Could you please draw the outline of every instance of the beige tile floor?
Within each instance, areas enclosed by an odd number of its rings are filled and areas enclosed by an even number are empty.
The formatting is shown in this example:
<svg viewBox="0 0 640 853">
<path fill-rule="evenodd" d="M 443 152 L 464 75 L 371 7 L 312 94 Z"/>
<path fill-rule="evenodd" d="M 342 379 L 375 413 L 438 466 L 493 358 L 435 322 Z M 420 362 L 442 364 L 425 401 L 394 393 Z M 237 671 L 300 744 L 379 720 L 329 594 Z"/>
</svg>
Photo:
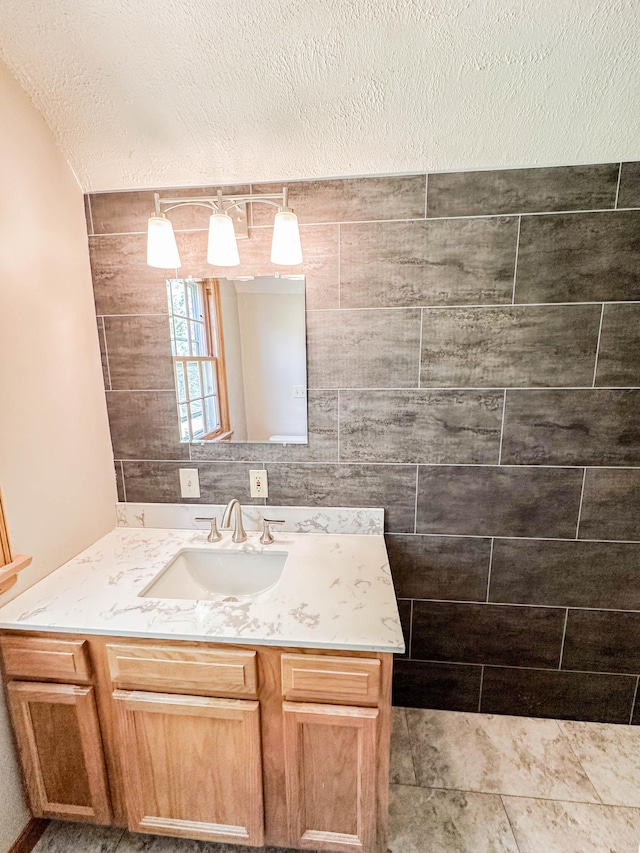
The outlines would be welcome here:
<svg viewBox="0 0 640 853">
<path fill-rule="evenodd" d="M 395 708 L 392 745 L 389 853 L 640 853 L 640 727 Z M 136 835 L 117 830 L 53 822 L 35 848 L 36 853 L 241 853 L 248 848 Z"/>
</svg>

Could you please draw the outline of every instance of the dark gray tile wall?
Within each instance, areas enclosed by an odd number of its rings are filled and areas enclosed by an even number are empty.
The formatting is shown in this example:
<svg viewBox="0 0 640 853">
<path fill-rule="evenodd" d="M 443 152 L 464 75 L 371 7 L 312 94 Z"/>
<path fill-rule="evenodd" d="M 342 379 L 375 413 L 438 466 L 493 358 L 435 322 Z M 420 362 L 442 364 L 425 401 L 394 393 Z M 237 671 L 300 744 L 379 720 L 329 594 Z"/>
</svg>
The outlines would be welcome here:
<svg viewBox="0 0 640 853">
<path fill-rule="evenodd" d="M 386 537 L 407 648 L 395 663 L 394 701 L 400 705 L 640 724 L 640 418 L 640 162 L 584 166 L 298 182 L 289 184 L 291 204 L 300 216 L 307 294 L 310 445 L 180 445 L 171 368 L 164 273 L 145 266 L 145 232 L 153 191 L 96 194 L 87 198 L 89 239 L 103 368 L 120 500 L 181 502 L 177 470 L 187 462 L 200 470 L 201 502 L 223 502 L 234 496 L 249 504 L 248 469 L 262 464 L 268 468 L 271 504 L 380 505 L 386 509 Z M 206 213 L 189 207 L 172 214 L 186 275 L 212 275 L 206 263 Z M 240 266 L 217 275 L 270 274 L 271 213 L 257 205 L 250 216 L 250 240 L 240 241 Z M 205 195 L 212 187 L 171 190 L 174 195 Z M 237 191 L 271 192 L 282 185 L 265 184 Z"/>
</svg>

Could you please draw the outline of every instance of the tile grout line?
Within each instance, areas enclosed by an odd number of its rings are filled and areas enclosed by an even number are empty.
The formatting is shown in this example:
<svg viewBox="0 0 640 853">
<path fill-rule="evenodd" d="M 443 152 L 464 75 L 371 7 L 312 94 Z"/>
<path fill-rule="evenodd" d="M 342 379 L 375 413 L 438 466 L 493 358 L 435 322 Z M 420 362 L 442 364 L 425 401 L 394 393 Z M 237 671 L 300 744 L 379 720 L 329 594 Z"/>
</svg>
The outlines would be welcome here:
<svg viewBox="0 0 640 853">
<path fill-rule="evenodd" d="M 522 217 L 518 216 L 518 222 L 516 244 L 515 254 L 514 269 L 513 281 L 512 300 L 512 305 L 515 305 L 515 301 L 516 283 L 518 260 L 520 237 L 521 225 L 521 221 Z"/>
<path fill-rule="evenodd" d="M 333 387 L 311 387 L 307 390 L 322 392 L 341 390 L 345 392 L 404 392 L 408 394 L 417 392 L 432 393 L 456 392 L 454 393 L 469 392 L 526 391 L 539 392 L 558 391 L 562 392 L 583 391 L 635 391 L 640 390 L 640 385 L 616 386 L 609 385 L 595 387 L 591 385 L 573 386 L 510 386 L 506 388 L 502 386 L 431 386 L 427 385 L 422 387 L 410 386 L 399 387 L 395 386 L 360 387 L 339 388 Z M 158 388 L 156 389 L 113 389 L 115 390 L 136 391 L 164 391 L 175 390 L 171 388 Z M 621 466 L 625 467 L 639 467 L 637 466 Z"/>
<path fill-rule="evenodd" d="M 413 628 L 413 619 L 414 603 L 413 598 L 410 603 L 410 614 L 409 637 L 409 643 L 407 652 L 409 661 L 411 660 L 412 650 Z"/>
<path fill-rule="evenodd" d="M 444 598 L 434 599 L 414 597 L 413 601 L 435 605 L 446 604 L 446 605 L 477 606 L 489 605 L 492 607 L 507 608 L 555 610 L 559 611 L 568 609 L 581 612 L 639 614 L 640 610 L 636 609 L 625 609 L 606 607 L 585 606 L 554 604 L 526 603 L 495 601 L 487 602 L 481 599 L 448 599 Z M 402 600 L 410 600 L 407 598 L 398 597 Z M 635 675 L 636 671 L 628 674 Z M 536 667 L 523 667 L 527 669 Z M 501 666 L 503 664 L 495 664 Z"/>
<path fill-rule="evenodd" d="M 565 733 L 560 723 L 567 721 L 554 718 L 554 721 L 558 730 L 561 740 L 565 743 L 568 749 L 573 755 L 578 765 L 581 769 L 592 788 L 597 799 L 597 802 L 593 805 L 605 805 L 600 794 L 590 776 L 588 770 L 584 765 L 570 740 Z"/>
<path fill-rule="evenodd" d="M 467 304 L 439 304 L 371 306 L 366 306 L 338 308 L 306 308 L 306 313 L 323 313 L 340 311 L 344 312 L 383 311 L 404 311 L 422 308 L 430 310 L 477 309 L 505 309 L 513 307 L 525 309 L 535 307 L 549 308 L 572 307 L 583 307 L 589 305 L 633 305 L 640 304 L 640 300 L 625 299 L 615 300 L 604 300 L 557 302 L 523 302 L 513 306 L 512 303 L 504 302 L 471 303 Z M 169 317 L 168 312 L 147 312 L 134 311 L 125 313 L 96 312 L 96 316 L 133 318 L 158 316 Z"/>
<path fill-rule="evenodd" d="M 482 697 L 483 686 L 485 666 L 486 665 L 482 665 L 481 668 L 479 690 L 477 713 L 481 713 Z"/>
<path fill-rule="evenodd" d="M 631 705 L 631 709 L 629 721 L 629 725 L 633 725 L 633 719 L 636 701 L 638 693 L 638 686 L 640 682 L 640 677 L 639 675 L 636 681 L 636 686 L 635 688 Z"/>
<path fill-rule="evenodd" d="M 491 662 L 484 664 L 474 662 L 444 659 L 418 658 L 412 658 L 411 663 L 424 663 L 442 665 L 442 664 L 459 667 L 472 667 L 477 668 L 483 666 L 486 668 L 531 672 L 531 671 L 545 673 L 549 675 L 557 674 L 560 671 L 554 667 L 512 665 Z M 592 670 L 570 669 L 561 670 L 563 674 L 579 674 L 632 679 L 638 678 L 638 673 L 625 673 L 605 671 L 606 672 L 600 672 Z M 618 723 L 612 723 L 612 725 L 618 725 Z M 478 604 L 484 604 L 482 601 Z"/>
<path fill-rule="evenodd" d="M 620 162 L 619 166 L 617 183 L 616 190 L 614 205 L 613 209 L 616 210 L 618 209 L 618 203 L 620 186 L 621 180 L 622 166 L 622 162 Z"/>
<path fill-rule="evenodd" d="M 419 337 L 418 360 L 418 379 L 417 390 L 421 389 L 421 376 L 422 354 L 423 332 L 423 322 L 424 308 L 420 308 L 420 330 Z"/>
<path fill-rule="evenodd" d="M 409 787 L 419 787 L 418 782 L 418 774 L 416 768 L 416 763 L 414 751 L 414 746 L 410 728 L 409 727 L 408 708 L 405 707 L 404 710 L 405 720 L 409 743 L 409 750 L 411 755 L 414 778 L 416 780 L 415 785 Z"/>
<path fill-rule="evenodd" d="M 89 213 L 90 227 L 90 231 L 91 233 L 87 236 L 95 236 L 95 230 L 93 218 L 91 198 L 91 193 L 86 194 L 87 205 Z"/>
<path fill-rule="evenodd" d="M 517 853 L 521 853 L 520 847 L 507 809 L 504 801 L 504 797 L 509 795 L 498 794 L 504 813 L 516 847 Z"/>
<path fill-rule="evenodd" d="M 455 793 L 474 794 L 484 797 L 508 797 L 512 799 L 529 800 L 544 803 L 565 803 L 571 805 L 577 804 L 609 809 L 629 809 L 640 812 L 640 807 L 634 806 L 623 806 L 616 804 L 605 803 L 600 799 L 596 801 L 584 799 L 570 799 L 554 797 L 545 797 L 528 793 L 509 793 L 474 789 L 459 787 L 454 787 L 411 785 L 404 783 L 392 783 L 393 787 L 417 788 L 426 791 L 439 791 Z M 557 722 L 554 718 L 520 717 L 519 719 L 531 721 L 550 720 Z M 476 712 L 451 712 L 468 716 L 476 716 Z M 438 709 L 419 709 L 407 708 L 406 710 L 430 711 Z M 601 725 L 603 724 L 587 722 L 587 725 Z M 603 725 L 619 726 L 620 724 L 611 723 Z"/>
<path fill-rule="evenodd" d="M 487 584 L 487 589 L 485 602 L 488 603 L 490 599 L 489 600 L 490 585 L 492 566 L 493 555 L 494 549 L 494 537 L 491 538 L 489 561 L 488 573 Z"/>
<path fill-rule="evenodd" d="M 569 216 L 599 213 L 609 213 L 637 211 L 640 207 L 632 206 L 620 208 L 584 208 L 568 210 L 556 210 L 518 211 L 497 213 L 465 214 L 446 216 L 411 216 L 388 219 L 335 220 L 299 222 L 300 227 L 317 228 L 340 225 L 351 225 L 360 226 L 396 223 L 413 223 L 499 219 L 514 219 L 518 217 L 526 217 Z M 88 236 L 99 238 L 119 236 L 146 236 L 146 229 L 135 231 L 119 231 L 94 233 Z M 176 228 L 174 233 L 206 233 L 208 228 Z M 253 230 L 273 230 L 273 225 L 264 224 L 249 226 Z"/>
<path fill-rule="evenodd" d="M 562 464 L 505 463 L 503 466 L 496 463 L 442 463 L 425 461 L 421 462 L 393 462 L 385 461 L 381 462 L 369 460 L 361 461 L 344 460 L 339 464 L 366 467 L 410 468 L 416 465 L 425 468 L 483 468 L 525 470 L 582 470 L 585 466 Z M 470 535 L 474 537 L 489 538 L 494 535 L 498 538 L 566 540 L 570 537 L 526 536 L 504 536 L 489 533 L 467 534 L 449 533 L 445 531 L 437 534 L 423 534 L 427 535 L 442 535 L 461 536 Z M 176 458 L 171 457 L 155 458 L 127 457 L 127 461 L 143 463 L 172 463 L 183 462 L 188 457 Z M 334 461 L 318 461 L 278 460 L 274 459 L 269 461 L 275 465 L 286 464 L 313 465 L 321 466 L 336 465 Z M 632 466 L 627 465 L 621 466 L 609 465 L 607 466 L 586 466 L 591 469 L 601 471 L 640 471 L 640 465 Z M 194 461 L 239 463 L 256 461 L 254 456 L 244 459 L 205 458 L 192 460 Z M 594 539 L 585 541 L 601 541 L 638 542 L 640 539 Z M 132 393 L 130 392 L 115 392 L 108 393 Z M 237 443 L 238 447 L 243 443 Z"/>
<path fill-rule="evenodd" d="M 337 446 L 337 464 L 341 463 L 340 456 L 340 401 L 340 388 L 337 391 L 337 430 L 336 434 Z"/>
<path fill-rule="evenodd" d="M 567 626 L 568 618 L 569 608 L 566 608 L 562 639 L 561 643 L 560 658 L 559 657 L 558 671 L 562 670 L 562 663 L 564 652 L 565 643 Z"/>
<path fill-rule="evenodd" d="M 477 309 L 509 309 L 514 308 L 523 309 L 536 307 L 540 308 L 581 307 L 592 305 L 630 305 L 640 304 L 640 300 L 628 299 L 601 299 L 599 300 L 573 301 L 523 302 L 514 305 L 510 302 L 460 303 L 425 303 L 397 305 L 366 305 L 346 306 L 342 308 L 307 308 L 305 313 L 350 312 L 381 311 L 404 311 L 415 310 L 421 307 L 430 310 Z M 122 316 L 126 317 L 145 316 L 168 316 L 168 313 L 157 312 L 152 314 L 147 314 L 136 312 L 124 314 L 109 314 L 104 311 L 104 316 Z"/>
<path fill-rule="evenodd" d="M 337 266 L 338 268 L 338 310 L 341 310 L 341 228 L 339 222 L 337 226 L 338 236 Z"/>
<path fill-rule="evenodd" d="M 419 479 L 419 465 L 416 465 L 415 493 L 414 512 L 414 534 L 417 534 L 417 517 L 418 501 Z"/>
<path fill-rule="evenodd" d="M 105 356 L 107 368 L 107 372 L 109 385 L 109 391 L 113 390 L 112 385 L 112 381 L 111 376 L 107 341 L 105 320 L 104 315 L 101 315 L 101 321 L 104 344 L 105 352 Z"/>
<path fill-rule="evenodd" d="M 500 466 L 502 463 L 502 452 L 503 448 L 504 428 L 505 424 L 506 404 L 507 390 L 505 387 L 503 394 L 503 408 L 501 424 L 500 440 L 499 451 L 499 456 L 497 465 Z"/>
<path fill-rule="evenodd" d="M 424 215 L 424 219 L 427 219 L 428 199 L 429 174 L 427 172 L 425 175 L 425 192 Z"/>
<path fill-rule="evenodd" d="M 592 388 L 596 389 L 595 388 L 597 370 L 599 353 L 601 341 L 601 336 L 603 323 L 604 311 L 605 303 L 602 303 L 601 313 L 600 320 L 595 357 L 593 377 L 592 384 Z"/>
<path fill-rule="evenodd" d="M 124 471 L 123 460 L 119 460 L 120 469 L 121 469 L 122 484 L 124 500 L 125 504 L 127 501 L 126 487 Z"/>
<path fill-rule="evenodd" d="M 584 494 L 587 469 L 586 466 L 583 471 L 581 490 L 578 512 L 575 540 L 578 540 L 579 536 L 579 531 Z"/>
</svg>

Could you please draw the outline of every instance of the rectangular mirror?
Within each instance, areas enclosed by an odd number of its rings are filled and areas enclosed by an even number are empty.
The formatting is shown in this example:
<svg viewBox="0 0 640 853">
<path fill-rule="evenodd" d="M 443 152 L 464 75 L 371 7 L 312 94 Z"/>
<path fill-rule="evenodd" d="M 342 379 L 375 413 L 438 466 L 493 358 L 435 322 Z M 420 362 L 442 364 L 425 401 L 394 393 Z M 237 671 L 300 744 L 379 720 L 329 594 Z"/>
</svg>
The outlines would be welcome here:
<svg viewBox="0 0 640 853">
<path fill-rule="evenodd" d="M 307 444 L 307 421 L 305 291 L 304 276 L 257 276 L 232 279 L 171 279 L 167 281 L 170 332 L 175 378 L 181 442 L 248 442 L 292 444 Z"/>
</svg>

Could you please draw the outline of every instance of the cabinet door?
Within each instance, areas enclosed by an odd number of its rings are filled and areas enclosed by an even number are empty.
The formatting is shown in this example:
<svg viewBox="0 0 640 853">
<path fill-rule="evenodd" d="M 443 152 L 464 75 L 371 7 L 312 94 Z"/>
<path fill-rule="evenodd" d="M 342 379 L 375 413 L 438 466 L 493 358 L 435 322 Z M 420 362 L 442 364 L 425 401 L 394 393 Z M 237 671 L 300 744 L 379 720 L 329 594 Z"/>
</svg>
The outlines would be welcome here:
<svg viewBox="0 0 640 853">
<path fill-rule="evenodd" d="M 286 780 L 290 843 L 300 849 L 372 851 L 376 842 L 376 755 L 377 709 L 330 705 L 300 704 L 285 702 L 283 706 L 284 717 Z"/>
<path fill-rule="evenodd" d="M 33 813 L 36 817 L 55 817 L 106 824 L 110 822 L 110 809 L 101 736 L 92 686 L 12 682 L 7 685 L 7 693 L 26 783 Z"/>
<path fill-rule="evenodd" d="M 223 699 L 117 690 L 114 695 L 120 721 L 122 757 L 125 771 L 125 794 L 129 828 L 134 831 L 257 846 L 263 845 L 264 829 L 259 713 L 259 703 L 255 701 Z"/>
</svg>

